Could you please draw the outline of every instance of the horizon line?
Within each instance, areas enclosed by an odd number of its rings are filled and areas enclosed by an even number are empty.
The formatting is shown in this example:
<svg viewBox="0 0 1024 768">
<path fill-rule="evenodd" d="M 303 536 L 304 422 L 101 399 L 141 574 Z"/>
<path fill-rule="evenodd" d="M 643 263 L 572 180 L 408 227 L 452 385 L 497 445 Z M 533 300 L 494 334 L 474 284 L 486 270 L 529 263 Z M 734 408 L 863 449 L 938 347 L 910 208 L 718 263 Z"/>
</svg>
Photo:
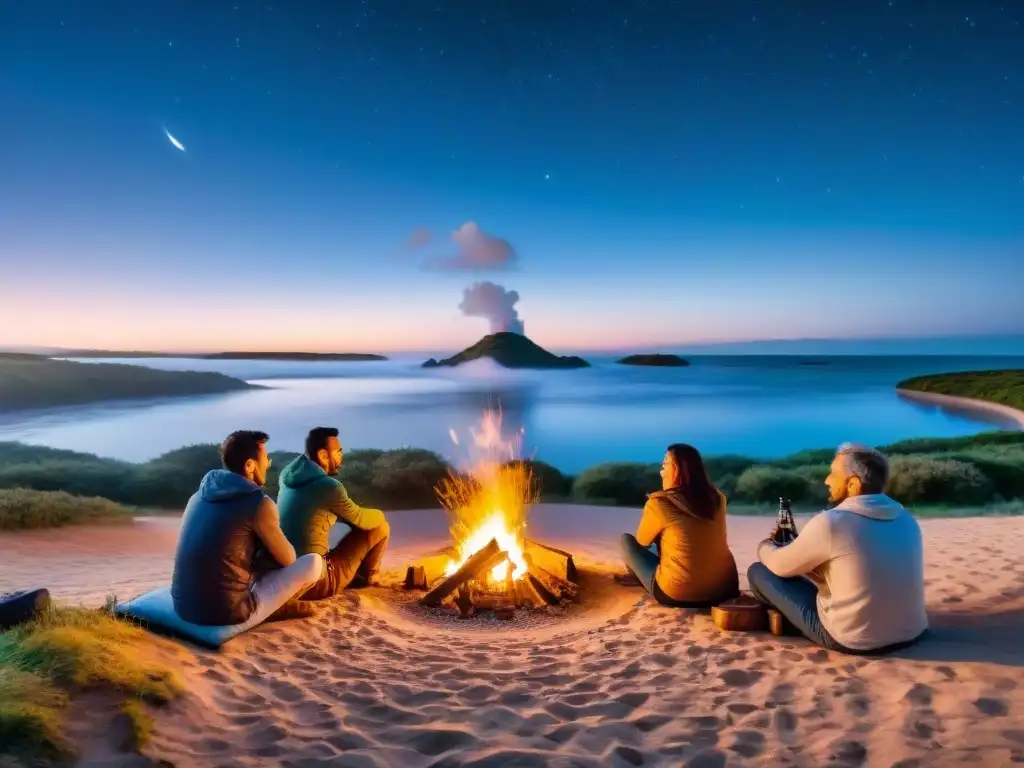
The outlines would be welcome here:
<svg viewBox="0 0 1024 768">
<path fill-rule="evenodd" d="M 916 343 L 968 342 L 974 340 L 1019 342 L 1024 346 L 1024 333 L 995 333 L 987 334 L 942 335 L 930 336 L 801 337 L 668 342 L 654 343 L 648 345 L 596 346 L 552 345 L 552 349 L 564 351 L 615 354 L 621 352 L 633 352 L 693 349 L 719 349 L 741 346 L 774 346 L 788 344 L 835 344 L 841 346 L 856 344 L 877 344 L 884 345 Z M 318 349 L 217 348 L 204 349 L 188 348 L 126 348 L 38 345 L 5 343 L 0 345 L 0 352 L 26 352 L 38 354 L 96 353 L 105 352 L 122 355 L 130 353 L 173 356 L 232 354 L 253 354 L 360 355 L 375 354 L 383 356 L 440 353 L 448 347 L 360 350 Z M 1024 348 L 1019 352 L 961 353 L 965 355 L 976 354 L 981 356 L 1024 355 Z M 808 354 L 822 355 L 827 353 L 817 352 Z M 484 334 L 479 338 L 484 338 L 490 334 Z"/>
</svg>

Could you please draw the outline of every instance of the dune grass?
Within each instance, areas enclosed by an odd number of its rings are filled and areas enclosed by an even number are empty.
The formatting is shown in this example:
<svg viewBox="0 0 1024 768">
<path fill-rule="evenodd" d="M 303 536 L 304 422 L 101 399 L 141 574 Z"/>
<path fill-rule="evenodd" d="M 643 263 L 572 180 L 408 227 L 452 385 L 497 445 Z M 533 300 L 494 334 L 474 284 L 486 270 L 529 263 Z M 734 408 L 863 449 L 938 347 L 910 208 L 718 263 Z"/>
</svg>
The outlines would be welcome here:
<svg viewBox="0 0 1024 768">
<path fill-rule="evenodd" d="M 1024 370 L 992 370 L 982 371 L 936 374 L 916 377 L 902 381 L 897 386 L 902 389 L 983 400 L 1024 410 Z"/>
<path fill-rule="evenodd" d="M 38 409 L 114 400 L 145 399 L 219 393 L 258 388 L 243 381 L 220 373 L 188 371 L 167 371 L 135 365 L 112 363 L 89 363 L 50 359 L 42 356 L 0 352 L 0 410 Z"/>
<path fill-rule="evenodd" d="M 0 491 L 0 530 L 62 527 L 67 525 L 131 520 L 134 509 L 102 497 L 86 497 L 73 495 L 64 491 L 45 491 L 17 488 Z"/>
<path fill-rule="evenodd" d="M 164 704 L 176 698 L 184 690 L 181 678 L 175 670 L 156 662 L 139 648 L 145 635 L 141 629 L 111 616 L 107 611 L 78 608 L 53 608 L 39 619 L 0 634 L 0 753 L 28 759 L 72 757 L 74 750 L 63 728 L 64 712 L 73 694 L 84 690 L 103 689 L 115 691 L 124 697 L 121 710 L 130 725 L 133 744 L 140 747 L 150 737 L 152 722 L 141 703 Z"/>
</svg>

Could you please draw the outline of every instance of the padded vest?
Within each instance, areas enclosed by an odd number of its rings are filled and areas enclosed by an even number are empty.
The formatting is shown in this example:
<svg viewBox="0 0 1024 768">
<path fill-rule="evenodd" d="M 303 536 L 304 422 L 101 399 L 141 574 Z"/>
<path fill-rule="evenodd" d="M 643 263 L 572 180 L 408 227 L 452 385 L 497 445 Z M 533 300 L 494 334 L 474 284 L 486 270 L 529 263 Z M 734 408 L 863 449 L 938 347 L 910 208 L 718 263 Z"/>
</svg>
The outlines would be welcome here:
<svg viewBox="0 0 1024 768">
<path fill-rule="evenodd" d="M 263 489 L 240 475 L 224 470 L 213 470 L 204 477 L 198 492 L 191 497 L 185 510 L 175 559 L 171 590 L 175 611 L 184 620 L 201 625 L 227 625 L 245 622 L 257 606 L 252 590 L 255 557 L 260 545 L 254 526 L 256 513 L 265 495 Z"/>
</svg>

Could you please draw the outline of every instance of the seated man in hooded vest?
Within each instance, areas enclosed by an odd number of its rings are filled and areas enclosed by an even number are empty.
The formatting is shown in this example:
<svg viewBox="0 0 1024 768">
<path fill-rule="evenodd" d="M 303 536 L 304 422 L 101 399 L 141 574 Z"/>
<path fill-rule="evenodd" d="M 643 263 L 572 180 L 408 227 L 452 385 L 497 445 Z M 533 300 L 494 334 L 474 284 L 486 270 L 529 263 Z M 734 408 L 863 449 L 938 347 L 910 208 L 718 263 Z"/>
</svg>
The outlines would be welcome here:
<svg viewBox="0 0 1024 768">
<path fill-rule="evenodd" d="M 337 595 L 347 587 L 370 586 L 376 584 L 379 570 L 390 535 L 390 528 L 382 510 L 362 507 L 352 501 L 338 476 L 344 458 L 336 427 L 316 427 L 307 434 L 305 452 L 283 469 L 280 476 L 278 498 L 283 532 L 299 554 L 312 553 L 325 557 L 326 569 L 323 577 L 302 596 L 303 600 L 319 600 Z M 331 527 L 339 521 L 348 525 L 351 529 L 334 548 L 330 548 L 329 535 Z"/>
<path fill-rule="evenodd" d="M 222 626 L 245 623 L 254 626 L 268 619 L 310 615 L 314 606 L 296 602 L 295 598 L 319 580 L 325 567 L 322 557 L 313 553 L 298 556 L 280 528 L 277 505 L 263 490 L 271 461 L 266 449 L 267 433 L 244 430 L 231 433 L 220 446 L 223 468 L 208 471 L 185 508 L 174 564 L 171 589 L 174 608 L 180 618 L 197 625 Z M 268 563 L 258 567 L 257 559 Z"/>
</svg>

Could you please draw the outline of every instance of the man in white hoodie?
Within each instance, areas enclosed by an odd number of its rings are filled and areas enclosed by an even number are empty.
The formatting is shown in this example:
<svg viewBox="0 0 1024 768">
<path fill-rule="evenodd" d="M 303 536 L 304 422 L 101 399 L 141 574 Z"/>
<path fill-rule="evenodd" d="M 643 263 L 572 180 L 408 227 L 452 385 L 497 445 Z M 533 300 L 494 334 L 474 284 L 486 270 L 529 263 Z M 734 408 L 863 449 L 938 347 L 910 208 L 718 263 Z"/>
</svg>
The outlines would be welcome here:
<svg viewBox="0 0 1024 768">
<path fill-rule="evenodd" d="M 794 541 L 782 547 L 767 539 L 759 545 L 758 560 L 748 570 L 748 584 L 755 597 L 780 611 L 803 635 L 826 648 L 849 653 L 880 653 L 913 643 L 925 632 L 928 624 L 924 601 L 923 546 L 918 522 L 903 506 L 883 493 L 890 474 L 886 457 L 870 447 L 847 443 L 838 448 L 825 484 L 829 487 L 831 508 L 813 517 Z"/>
</svg>

